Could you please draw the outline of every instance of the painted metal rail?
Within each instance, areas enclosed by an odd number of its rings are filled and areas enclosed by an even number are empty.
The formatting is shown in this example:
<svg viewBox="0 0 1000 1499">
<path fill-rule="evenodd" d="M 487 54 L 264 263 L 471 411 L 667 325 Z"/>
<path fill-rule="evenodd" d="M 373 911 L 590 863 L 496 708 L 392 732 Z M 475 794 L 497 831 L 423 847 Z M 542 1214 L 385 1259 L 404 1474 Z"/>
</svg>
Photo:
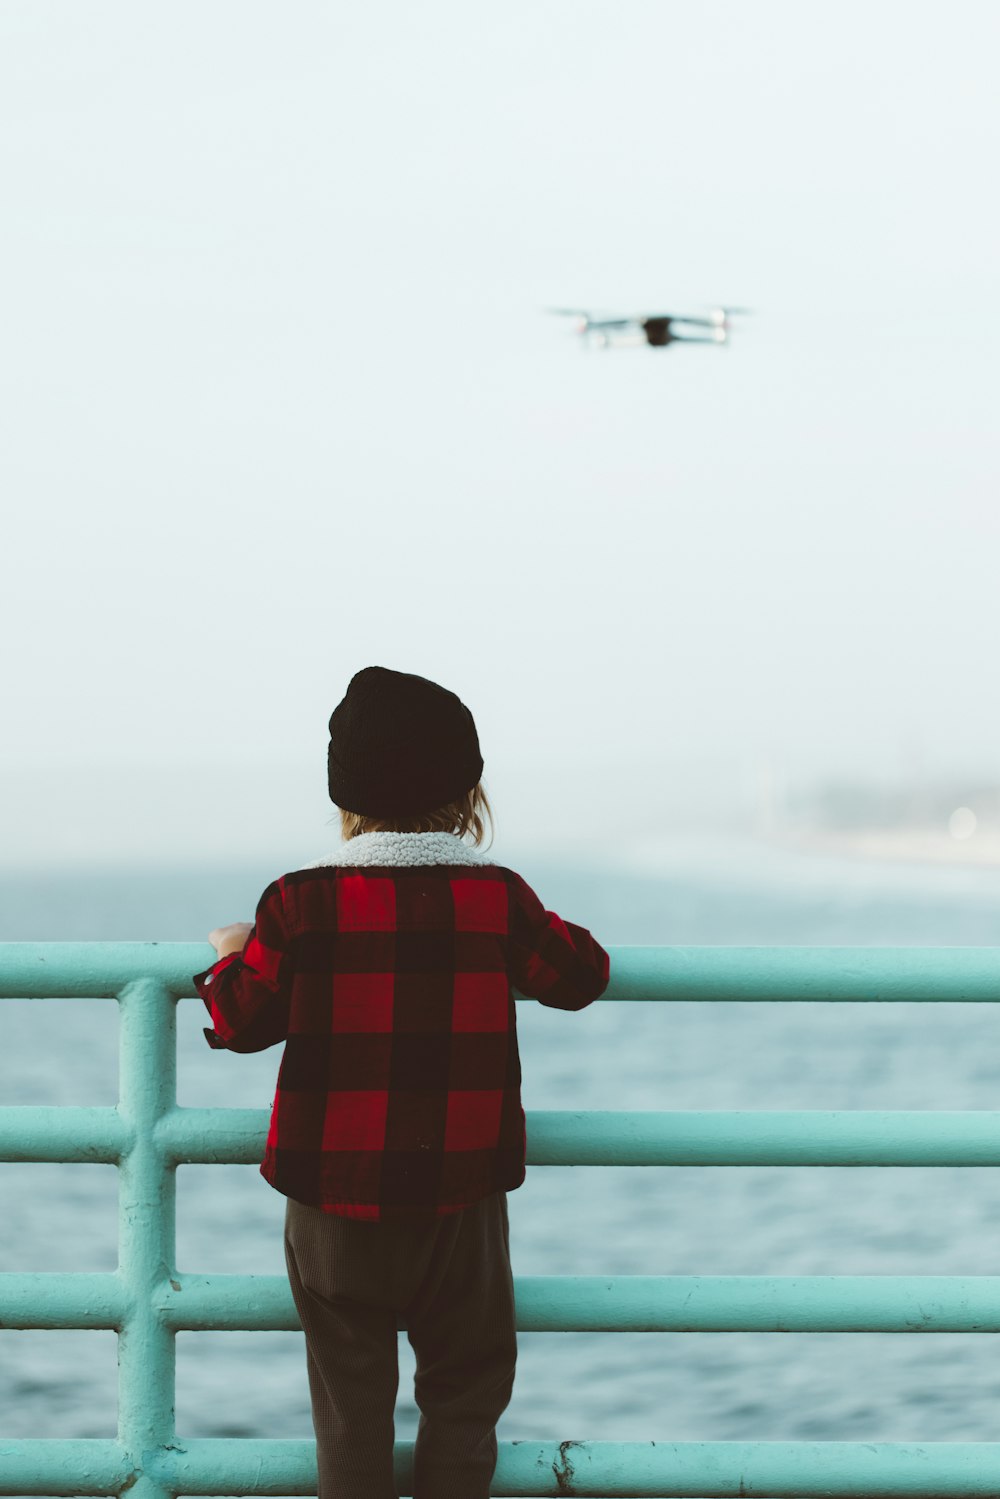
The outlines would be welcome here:
<svg viewBox="0 0 1000 1499">
<path fill-rule="evenodd" d="M 119 1168 L 119 1268 L 114 1274 L 0 1273 L 0 1328 L 114 1328 L 119 1338 L 118 1440 L 0 1439 L 0 1494 L 107 1495 L 133 1490 L 136 1499 L 175 1499 L 176 1495 L 315 1494 L 315 1450 L 312 1441 L 186 1439 L 174 1430 L 175 1334 L 182 1330 L 296 1329 L 299 1324 L 285 1278 L 178 1273 L 175 1263 L 175 1172 L 180 1163 L 260 1163 L 268 1124 L 265 1110 L 178 1108 L 176 1101 L 176 1001 L 194 995 L 190 977 L 211 959 L 203 946 L 186 944 L 0 943 L 0 998 L 108 998 L 120 1007 L 120 1099 L 116 1108 L 0 1107 L 0 1161 L 112 1163 Z M 935 1499 L 1000 1495 L 1000 1443 L 552 1441 L 501 1441 L 492 1491 L 495 1496 L 767 1496 Z M 517 1324 L 520 1331 L 1000 1331 L 1000 1276 L 568 1276 L 515 1278 Z M 820 1111 L 535 1112 L 526 1115 L 530 1165 L 1000 1165 L 1000 1112 Z M 991 948 L 612 947 L 612 983 L 601 1001 L 1000 1002 L 1000 950 Z M 413 1443 L 398 1442 L 395 1469 L 399 1493 L 409 1495 Z"/>
</svg>

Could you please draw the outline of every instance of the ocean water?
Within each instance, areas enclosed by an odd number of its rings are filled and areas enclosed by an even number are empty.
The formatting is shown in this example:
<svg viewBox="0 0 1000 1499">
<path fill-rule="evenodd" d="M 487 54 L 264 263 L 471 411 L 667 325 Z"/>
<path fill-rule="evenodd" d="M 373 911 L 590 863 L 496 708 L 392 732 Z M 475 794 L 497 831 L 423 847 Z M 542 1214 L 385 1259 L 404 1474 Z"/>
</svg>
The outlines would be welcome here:
<svg viewBox="0 0 1000 1499">
<path fill-rule="evenodd" d="M 499 1439 L 994 1441 L 1000 1430 L 1000 1358 L 995 1340 L 981 1334 L 741 1333 L 521 1333 L 514 1396 L 498 1427 Z M 508 1195 L 514 1275 L 689 1274 L 1000 1274 L 1000 1176 L 994 1168 L 708 1167 L 529 1167 L 525 1185 Z M 517 1005 L 525 1109 L 992 1109 L 1000 1107 L 1000 1007 L 986 1004 L 597 1003 L 577 1015 Z M 996 945 L 1000 936 L 1000 870 L 892 864 L 798 854 L 750 841 L 690 838 L 634 851 L 631 863 L 597 869 L 495 855 L 520 870 L 551 909 L 590 928 L 604 944 Z M 214 925 L 248 917 L 275 868 L 233 870 L 82 870 L 0 875 L 0 940 L 200 940 Z M 177 1428 L 184 1436 L 312 1436 L 301 1334 L 188 1333 L 178 1337 Z M 112 1332 L 0 1332 L 0 1433 L 11 1436 L 112 1437 L 116 1428 L 116 1338 Z M 116 1170 L 102 1165 L 1 1165 L 0 1268 L 111 1271 L 116 1265 Z M 0 1002 L 0 1087 L 5 1103 L 112 1104 L 117 1098 L 117 1008 L 111 1001 Z M 283 1201 L 251 1167 L 181 1167 L 178 1173 L 178 1265 L 181 1271 L 283 1273 Z M 179 1102 L 267 1108 L 281 1048 L 248 1057 L 212 1051 L 204 1044 L 200 1001 L 180 1004 Z M 397 1438 L 416 1435 L 412 1351 L 401 1333 Z"/>
</svg>

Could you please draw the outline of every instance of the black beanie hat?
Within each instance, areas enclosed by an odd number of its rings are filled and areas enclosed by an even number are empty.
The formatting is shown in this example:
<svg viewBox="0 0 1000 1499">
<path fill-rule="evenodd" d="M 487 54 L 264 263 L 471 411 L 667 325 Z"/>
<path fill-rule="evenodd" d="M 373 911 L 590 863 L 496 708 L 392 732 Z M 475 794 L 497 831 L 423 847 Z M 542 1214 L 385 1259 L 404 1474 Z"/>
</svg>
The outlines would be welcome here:
<svg viewBox="0 0 1000 1499">
<path fill-rule="evenodd" d="M 423 677 L 372 665 L 356 673 L 329 721 L 328 782 L 330 799 L 341 809 L 377 818 L 408 817 L 435 810 L 472 789 L 482 777 L 483 763 L 472 713 L 454 693 Z"/>
</svg>

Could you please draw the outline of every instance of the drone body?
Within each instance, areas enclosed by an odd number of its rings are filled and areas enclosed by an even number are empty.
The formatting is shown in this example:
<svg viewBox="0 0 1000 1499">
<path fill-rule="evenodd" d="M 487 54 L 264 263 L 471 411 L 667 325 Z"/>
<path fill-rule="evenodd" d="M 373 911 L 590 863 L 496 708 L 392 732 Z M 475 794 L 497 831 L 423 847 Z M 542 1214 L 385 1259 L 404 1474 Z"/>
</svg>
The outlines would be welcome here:
<svg viewBox="0 0 1000 1499">
<path fill-rule="evenodd" d="M 725 344 L 729 338 L 731 316 L 746 313 L 747 309 L 715 306 L 702 316 L 658 313 L 629 315 L 625 317 L 605 317 L 581 309 L 551 309 L 556 315 L 574 317 L 577 330 L 588 347 L 594 341 L 600 347 L 647 345 L 659 348 L 675 343 L 706 343 Z M 707 332 L 687 331 L 692 329 L 707 329 Z"/>
</svg>

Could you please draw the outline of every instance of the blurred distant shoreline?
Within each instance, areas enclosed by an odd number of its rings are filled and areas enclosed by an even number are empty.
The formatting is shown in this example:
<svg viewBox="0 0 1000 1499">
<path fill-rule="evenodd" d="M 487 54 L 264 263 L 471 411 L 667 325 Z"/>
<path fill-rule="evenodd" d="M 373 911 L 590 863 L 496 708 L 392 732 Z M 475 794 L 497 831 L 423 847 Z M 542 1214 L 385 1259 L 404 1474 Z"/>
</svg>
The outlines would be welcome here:
<svg viewBox="0 0 1000 1499">
<path fill-rule="evenodd" d="M 983 868 L 1000 867 L 1000 784 L 980 778 L 897 777 L 881 781 L 861 781 L 842 778 L 794 787 L 780 776 L 764 778 L 759 785 L 754 818 L 756 836 L 776 849 L 812 855 L 833 854 L 854 859 Z"/>
<path fill-rule="evenodd" d="M 761 839 L 779 849 L 807 854 L 832 853 L 860 859 L 942 864 L 976 867 L 1000 867 L 1000 831 L 978 831 L 968 838 L 957 838 L 949 832 L 931 828 L 872 829 L 786 828 L 761 832 Z"/>
</svg>

